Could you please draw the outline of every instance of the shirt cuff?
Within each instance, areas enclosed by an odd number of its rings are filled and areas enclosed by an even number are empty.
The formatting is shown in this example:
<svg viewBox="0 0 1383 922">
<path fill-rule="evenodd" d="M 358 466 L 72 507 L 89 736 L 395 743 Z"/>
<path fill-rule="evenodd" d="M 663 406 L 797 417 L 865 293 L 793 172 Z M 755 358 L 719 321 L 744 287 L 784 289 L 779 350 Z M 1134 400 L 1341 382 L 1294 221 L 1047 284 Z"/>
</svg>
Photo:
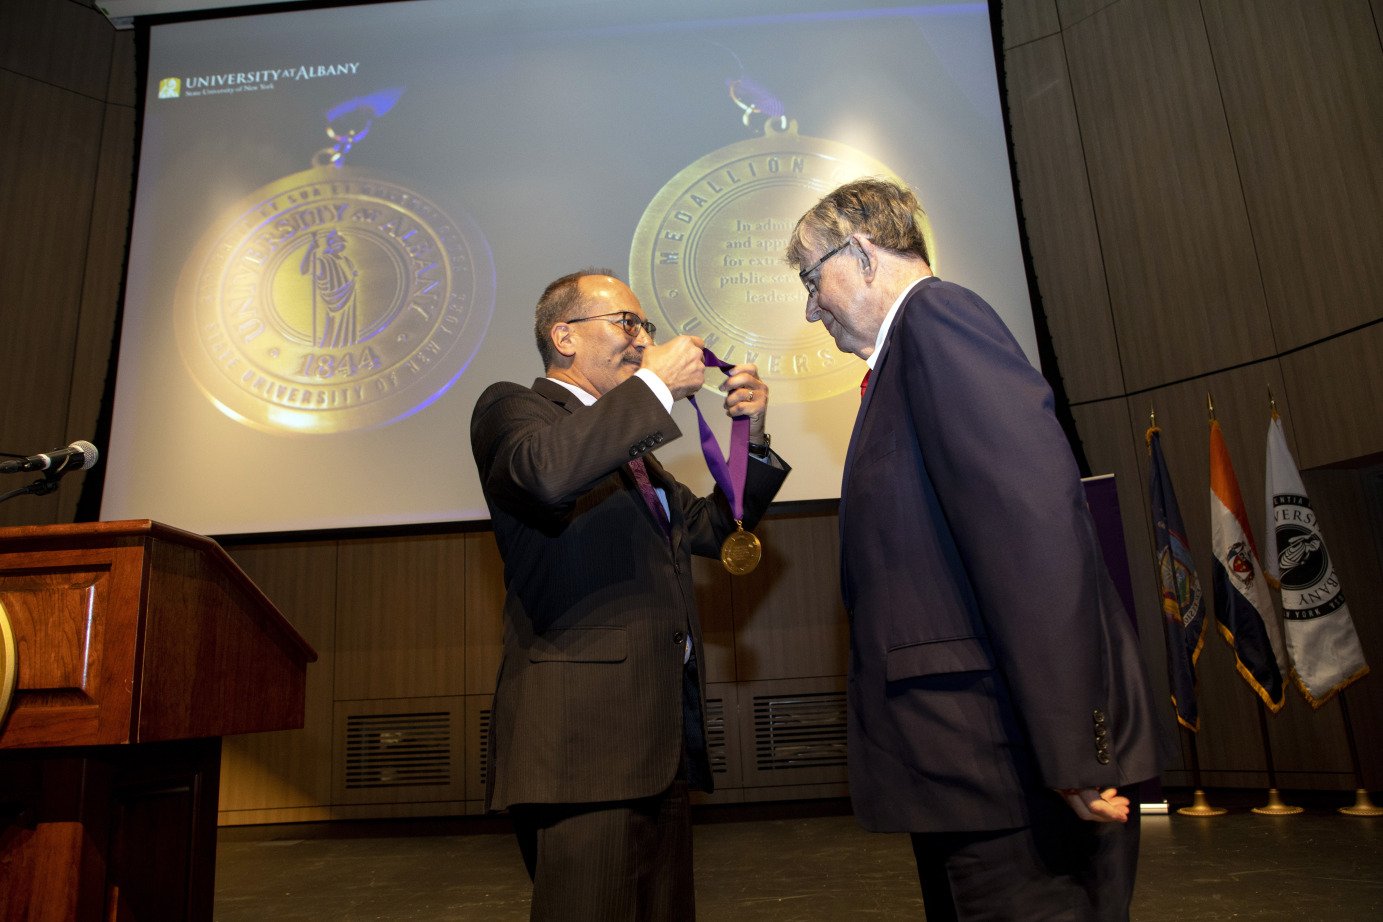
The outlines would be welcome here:
<svg viewBox="0 0 1383 922">
<path fill-rule="evenodd" d="M 635 372 L 635 376 L 640 377 L 660 400 L 666 412 L 671 412 L 673 399 L 670 389 L 655 373 L 648 369 L 642 368 Z"/>
</svg>

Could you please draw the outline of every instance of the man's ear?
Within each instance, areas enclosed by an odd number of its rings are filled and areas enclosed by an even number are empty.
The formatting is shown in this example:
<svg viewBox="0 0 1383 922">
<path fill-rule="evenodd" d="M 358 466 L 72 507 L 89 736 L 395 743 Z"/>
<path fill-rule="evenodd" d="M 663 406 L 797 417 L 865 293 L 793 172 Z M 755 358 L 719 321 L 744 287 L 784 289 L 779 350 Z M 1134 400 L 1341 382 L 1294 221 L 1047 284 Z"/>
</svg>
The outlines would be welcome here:
<svg viewBox="0 0 1383 922">
<path fill-rule="evenodd" d="M 549 335 L 556 352 L 565 357 L 570 358 L 575 354 L 576 348 L 574 340 L 574 331 L 571 324 L 565 323 L 558 323 L 550 330 Z"/>
<path fill-rule="evenodd" d="M 876 245 L 868 238 L 858 234 L 853 237 L 854 247 L 858 248 L 858 258 L 866 281 L 871 281 L 878 269 L 878 251 Z"/>
</svg>

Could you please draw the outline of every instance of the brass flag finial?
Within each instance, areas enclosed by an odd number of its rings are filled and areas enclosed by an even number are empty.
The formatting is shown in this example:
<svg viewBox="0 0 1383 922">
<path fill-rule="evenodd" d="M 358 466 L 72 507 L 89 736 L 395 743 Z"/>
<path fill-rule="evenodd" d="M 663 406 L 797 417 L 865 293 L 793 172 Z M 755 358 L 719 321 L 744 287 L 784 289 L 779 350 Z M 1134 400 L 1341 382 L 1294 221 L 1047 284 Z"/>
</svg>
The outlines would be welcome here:
<svg viewBox="0 0 1383 922">
<path fill-rule="evenodd" d="M 1270 413 L 1271 419 L 1275 420 L 1279 418 L 1279 414 L 1271 387 L 1269 385 L 1268 389 L 1268 393 L 1270 408 Z"/>
<path fill-rule="evenodd" d="M 1214 421 L 1216 418 L 1212 395 L 1207 391 L 1207 407 L 1210 421 Z"/>
</svg>

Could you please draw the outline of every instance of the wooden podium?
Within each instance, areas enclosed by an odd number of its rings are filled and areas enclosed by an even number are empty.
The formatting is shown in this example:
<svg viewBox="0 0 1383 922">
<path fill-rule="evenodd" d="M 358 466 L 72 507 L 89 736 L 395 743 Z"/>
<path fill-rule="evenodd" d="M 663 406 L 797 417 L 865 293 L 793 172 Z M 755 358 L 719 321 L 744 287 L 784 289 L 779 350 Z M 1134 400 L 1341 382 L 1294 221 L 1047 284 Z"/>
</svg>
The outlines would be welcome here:
<svg viewBox="0 0 1383 922">
<path fill-rule="evenodd" d="M 207 538 L 145 520 L 0 529 L 0 865 L 0 920 L 211 919 L 213 906 L 220 737 L 226 734 L 300 728 L 304 719 L 306 666 L 317 654 L 218 545 Z"/>
</svg>

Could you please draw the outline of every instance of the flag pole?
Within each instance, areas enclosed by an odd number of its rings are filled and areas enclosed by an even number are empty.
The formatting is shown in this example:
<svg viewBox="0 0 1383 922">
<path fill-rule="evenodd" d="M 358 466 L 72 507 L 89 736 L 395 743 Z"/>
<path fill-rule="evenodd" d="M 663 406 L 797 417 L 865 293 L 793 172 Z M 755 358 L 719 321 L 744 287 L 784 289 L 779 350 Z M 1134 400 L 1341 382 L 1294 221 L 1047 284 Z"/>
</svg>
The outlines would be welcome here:
<svg viewBox="0 0 1383 922">
<path fill-rule="evenodd" d="M 1211 806 L 1200 780 L 1200 750 L 1195 736 L 1200 724 L 1199 715 L 1195 715 L 1194 724 L 1182 718 L 1181 711 L 1182 701 L 1177 696 L 1177 671 L 1173 664 L 1174 650 L 1177 642 L 1169 632 L 1162 632 L 1167 644 L 1167 671 L 1173 693 L 1171 697 L 1171 707 L 1187 744 L 1187 751 L 1191 757 L 1191 807 L 1177 807 L 1177 813 L 1189 817 L 1217 817 L 1229 812 L 1222 807 Z M 1158 467 L 1162 452 L 1152 453 L 1153 437 L 1162 431 L 1158 429 L 1158 409 L 1155 404 L 1148 404 L 1148 452 L 1154 468 Z M 1195 702 L 1195 659 L 1201 649 L 1197 643 L 1195 652 L 1189 658 L 1192 686 L 1187 701 Z M 1189 581 L 1195 585 L 1196 608 L 1200 607 L 1199 598 L 1200 594 L 1199 583 L 1194 570 L 1188 570 Z M 1177 614 L 1184 616 L 1184 612 L 1167 611 L 1167 598 L 1163 595 L 1163 618 L 1169 618 Z M 1162 504 L 1158 502 L 1159 491 L 1153 490 L 1153 505 L 1156 517 L 1162 514 L 1155 510 Z M 1176 510 L 1176 497 L 1171 491 L 1169 482 L 1169 493 L 1172 508 Z M 1180 520 L 1181 515 L 1178 510 L 1176 528 L 1185 529 Z M 1168 547 L 1172 558 L 1177 556 Z"/>
<path fill-rule="evenodd" d="M 1268 781 L 1268 802 L 1264 805 L 1251 808 L 1254 814 L 1282 816 L 1302 813 L 1304 808 L 1284 803 L 1281 799 L 1277 787 L 1275 769 L 1268 732 L 1267 710 L 1261 699 L 1256 696 L 1261 736 L 1264 751 Z"/>
<path fill-rule="evenodd" d="M 1277 787 L 1275 769 L 1268 732 L 1267 710 L 1261 699 L 1257 699 L 1257 708 L 1268 777 L 1268 801 L 1265 805 L 1251 808 L 1253 813 L 1263 815 L 1295 815 L 1303 812 L 1303 807 L 1285 804 L 1281 799 Z M 1273 418 L 1277 418 L 1277 409 L 1270 387 L 1269 389 L 1270 412 Z M 1276 580 L 1265 570 L 1265 574 L 1269 582 L 1276 588 Z"/>
<path fill-rule="evenodd" d="M 1263 571 L 1265 579 L 1270 587 L 1280 593 L 1282 589 L 1280 581 L 1274 574 L 1269 567 L 1265 566 Z M 1267 388 L 1270 408 L 1270 426 L 1280 418 L 1275 400 L 1270 386 Z"/>
<path fill-rule="evenodd" d="M 1193 801 L 1191 806 L 1178 808 L 1177 813 L 1183 815 L 1201 817 L 1208 817 L 1224 815 L 1229 811 L 1225 808 L 1213 806 L 1209 802 L 1203 789 L 1196 737 L 1196 733 L 1182 727 L 1183 733 L 1188 739 L 1192 771 L 1193 793 Z"/>
<path fill-rule="evenodd" d="M 1364 785 L 1361 764 L 1352 724 L 1350 720 L 1346 700 L 1346 693 L 1343 689 L 1338 693 L 1338 698 L 1356 782 L 1356 800 L 1353 806 L 1339 808 L 1338 812 L 1345 815 L 1374 817 L 1383 815 L 1383 809 L 1373 804 Z"/>
</svg>

